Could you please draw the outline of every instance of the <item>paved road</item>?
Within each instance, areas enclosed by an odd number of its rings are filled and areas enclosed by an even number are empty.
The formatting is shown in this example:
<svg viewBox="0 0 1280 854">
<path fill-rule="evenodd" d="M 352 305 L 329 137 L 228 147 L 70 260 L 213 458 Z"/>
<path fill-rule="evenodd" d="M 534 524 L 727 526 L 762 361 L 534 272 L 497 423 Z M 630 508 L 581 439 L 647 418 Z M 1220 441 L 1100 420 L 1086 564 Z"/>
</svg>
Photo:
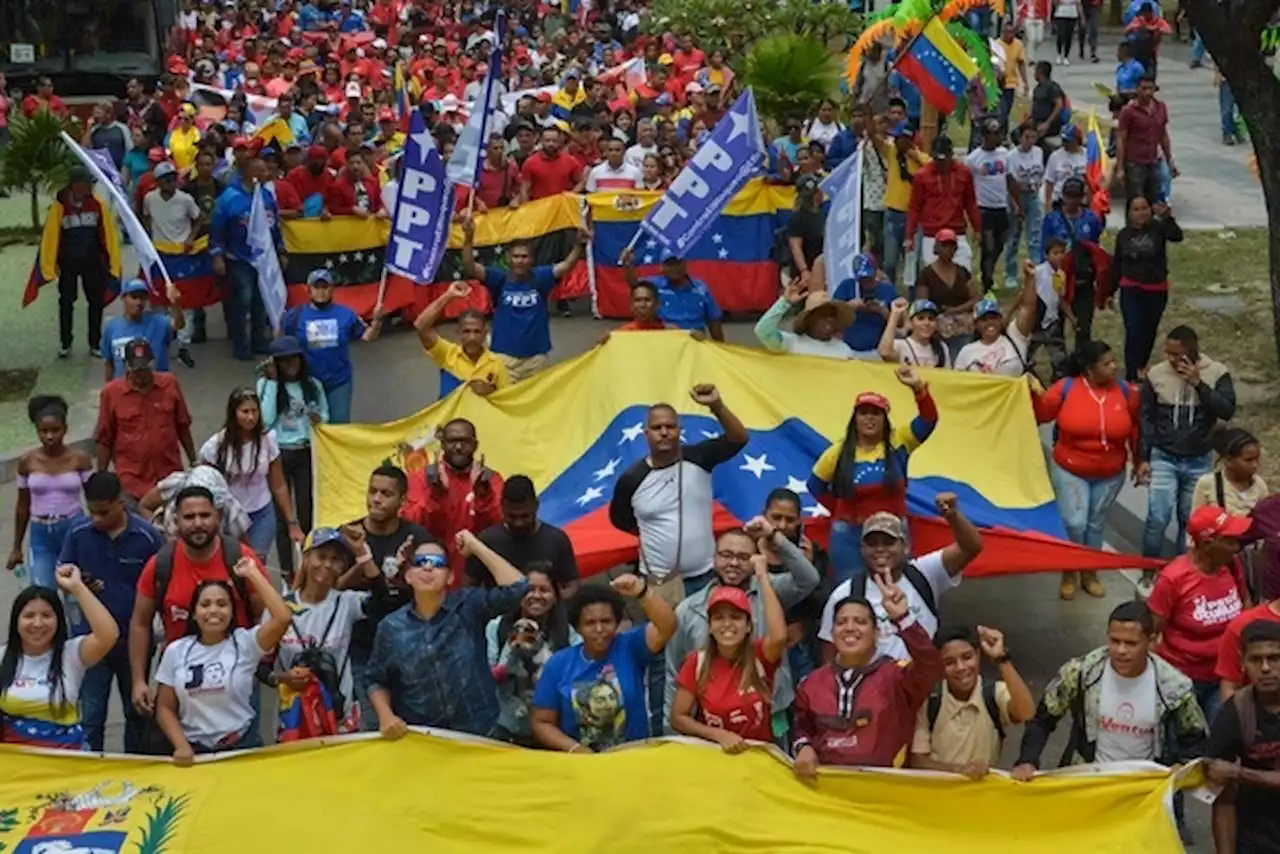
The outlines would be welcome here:
<svg viewBox="0 0 1280 854">
<path fill-rule="evenodd" d="M 1159 68 L 1159 98 L 1166 102 L 1171 118 L 1171 131 L 1174 156 L 1182 175 L 1174 181 L 1173 206 L 1183 228 L 1259 227 L 1266 226 L 1266 214 L 1260 185 L 1247 166 L 1254 149 L 1250 145 L 1229 147 L 1222 145 L 1216 88 L 1212 84 L 1212 71 L 1207 68 L 1190 69 L 1188 46 L 1168 41 L 1163 47 Z M 1070 67 L 1054 67 L 1053 77 L 1063 86 L 1077 112 L 1086 113 L 1093 107 L 1105 131 L 1109 115 L 1104 99 L 1093 88 L 1096 81 L 1114 89 L 1115 50 L 1119 35 L 1104 34 L 1098 53 L 1103 61 L 1096 65 L 1073 58 Z M 1040 44 L 1035 58 L 1053 61 L 1053 44 L 1049 42 Z M 1112 229 L 1123 226 L 1123 210 L 1117 205 L 1108 224 Z"/>
</svg>

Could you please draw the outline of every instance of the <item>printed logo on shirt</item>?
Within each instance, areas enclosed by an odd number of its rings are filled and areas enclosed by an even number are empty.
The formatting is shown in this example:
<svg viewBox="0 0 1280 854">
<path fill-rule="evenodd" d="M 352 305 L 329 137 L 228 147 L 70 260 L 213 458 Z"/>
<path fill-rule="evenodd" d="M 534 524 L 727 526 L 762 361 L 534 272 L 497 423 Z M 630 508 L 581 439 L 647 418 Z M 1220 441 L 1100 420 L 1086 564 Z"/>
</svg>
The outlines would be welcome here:
<svg viewBox="0 0 1280 854">
<path fill-rule="evenodd" d="M 332 318 L 324 318 L 306 321 L 305 330 L 306 338 L 309 348 L 320 349 L 337 347 L 339 342 L 339 332 L 337 320 Z"/>
<path fill-rule="evenodd" d="M 541 296 L 538 291 L 532 289 L 522 290 L 515 290 L 504 288 L 502 298 L 504 304 L 514 309 L 536 308 L 541 300 Z"/>
<path fill-rule="evenodd" d="M 1233 587 L 1226 596 L 1211 601 L 1203 596 L 1195 597 L 1192 618 L 1203 625 L 1210 626 L 1228 623 L 1242 612 L 1243 607 L 1237 590 Z"/>
<path fill-rule="evenodd" d="M 1122 702 L 1117 708 L 1115 718 L 1105 714 L 1099 715 L 1098 726 L 1100 731 L 1123 736 L 1145 739 L 1153 737 L 1155 732 L 1154 726 L 1133 722 L 1136 714 L 1133 704 L 1129 702 Z"/>
<path fill-rule="evenodd" d="M 605 665 L 595 680 L 575 683 L 572 687 L 571 700 L 574 711 L 578 718 L 580 742 L 597 751 L 616 745 L 624 740 L 626 727 L 626 712 L 621 686 L 613 665 Z"/>
<path fill-rule="evenodd" d="M 128 343 L 133 340 L 133 336 L 125 336 L 111 339 L 111 347 L 114 361 L 119 362 L 123 362 L 125 358 L 125 351 Z"/>
<path fill-rule="evenodd" d="M 99 214 L 95 211 L 85 211 L 85 212 L 70 214 L 64 214 L 61 222 L 61 226 L 63 230 L 79 228 L 96 228 L 99 223 Z"/>
<path fill-rule="evenodd" d="M 996 176 L 1006 174 L 1006 166 L 1004 161 L 1000 159 L 993 159 L 979 163 L 979 173 L 984 176 Z"/>
<path fill-rule="evenodd" d="M 221 693 L 225 691 L 228 677 L 228 672 L 221 662 L 212 662 L 207 664 L 199 664 L 186 666 L 187 674 L 183 687 L 192 696 L 214 693 Z"/>
</svg>

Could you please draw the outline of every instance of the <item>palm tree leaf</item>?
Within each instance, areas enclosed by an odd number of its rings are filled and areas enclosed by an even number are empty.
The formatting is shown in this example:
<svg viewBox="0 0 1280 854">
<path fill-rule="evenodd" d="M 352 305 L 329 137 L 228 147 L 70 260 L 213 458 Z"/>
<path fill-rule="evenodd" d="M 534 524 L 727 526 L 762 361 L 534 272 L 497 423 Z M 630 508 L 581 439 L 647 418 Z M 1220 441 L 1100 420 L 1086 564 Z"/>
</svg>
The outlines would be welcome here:
<svg viewBox="0 0 1280 854">
<path fill-rule="evenodd" d="M 988 103 L 993 104 L 999 101 L 1000 93 L 991 59 L 990 51 L 984 37 L 980 36 L 963 23 L 958 21 L 946 25 L 947 31 L 974 61 L 978 68 L 983 87 L 986 91 Z"/>
<path fill-rule="evenodd" d="M 744 73 L 744 82 L 753 88 L 758 108 L 763 115 L 778 124 L 793 114 L 811 114 L 823 99 L 831 96 L 836 91 L 840 73 L 838 59 L 827 51 L 826 46 L 809 38 L 792 34 L 779 34 L 758 40 L 747 56 Z"/>
</svg>

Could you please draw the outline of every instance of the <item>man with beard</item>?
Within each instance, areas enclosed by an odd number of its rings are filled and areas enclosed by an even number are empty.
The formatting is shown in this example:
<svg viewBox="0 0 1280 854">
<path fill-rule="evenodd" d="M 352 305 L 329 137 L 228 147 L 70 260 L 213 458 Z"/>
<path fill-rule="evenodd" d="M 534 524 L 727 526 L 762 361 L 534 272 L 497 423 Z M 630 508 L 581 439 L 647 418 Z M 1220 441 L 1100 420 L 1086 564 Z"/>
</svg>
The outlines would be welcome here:
<svg viewBox="0 0 1280 854">
<path fill-rule="evenodd" d="M 758 551 L 767 557 L 771 566 L 780 566 L 785 574 L 774 575 L 770 581 L 782 607 L 787 609 L 804 600 L 819 584 L 821 576 L 799 547 L 764 517 L 756 517 L 743 529 L 726 531 L 717 541 L 713 568 L 716 579 L 680 603 L 676 609 L 677 631 L 665 648 L 666 672 L 664 703 L 664 721 L 668 727 L 676 688 L 676 676 L 689 653 L 705 648 L 709 630 L 708 602 L 712 591 L 718 587 L 734 587 L 745 591 L 752 608 L 751 623 L 758 639 L 767 633 L 764 602 L 752 569 L 751 558 Z M 772 709 L 775 715 L 787 712 L 794 699 L 793 682 L 786 657 L 780 663 L 775 677 Z"/>
<path fill-rule="evenodd" d="M 336 585 L 341 589 L 371 589 L 374 593 L 366 607 L 366 616 L 354 626 L 350 648 L 351 668 L 356 700 L 360 703 L 362 724 L 367 731 L 373 729 L 376 718 L 366 693 L 364 673 L 371 653 L 378 623 L 387 615 L 401 608 L 411 600 L 413 594 L 398 572 L 396 557 L 402 547 L 410 551 L 420 545 L 435 541 L 427 530 L 401 518 L 400 513 L 408 491 L 408 479 L 402 469 L 385 463 L 373 471 L 369 479 L 366 496 L 367 516 L 345 524 L 341 529 L 344 539 L 356 555 L 363 555 L 367 549 L 373 562 L 381 571 L 381 576 L 371 580 L 365 577 L 361 560 L 349 568 Z"/>
<path fill-rule="evenodd" d="M 423 527 L 447 550 L 455 587 L 460 583 L 465 564 L 464 556 L 456 550 L 456 536 L 461 531 L 481 531 L 498 523 L 502 518 L 499 503 L 504 481 L 499 474 L 484 465 L 482 456 L 477 456 L 478 441 L 474 425 L 466 419 L 457 418 L 444 425 L 436 434 L 442 449 L 440 455 L 426 466 L 409 474 L 406 502 L 399 512 L 402 517 Z"/>
<path fill-rule="evenodd" d="M 186 634 L 191 602 L 197 586 L 204 581 L 225 581 L 231 585 L 235 622 L 238 627 L 249 628 L 257 624 L 263 609 L 261 601 L 250 593 L 243 579 L 230 570 L 240 559 L 251 559 L 261 573 L 265 571 L 252 549 L 237 541 L 219 533 L 220 515 L 211 492 L 203 487 L 191 486 L 180 491 L 174 502 L 179 539 L 162 547 L 145 565 L 138 580 L 136 597 L 129 628 L 128 645 L 133 704 L 140 712 L 151 714 L 154 710 L 154 696 L 148 683 L 149 665 L 153 652 L 152 622 L 158 611 L 163 627 L 164 643 L 173 642 Z"/>
<path fill-rule="evenodd" d="M 831 643 L 835 606 L 849 596 L 862 597 L 870 603 L 879 623 L 879 652 L 900 661 L 910 658 L 907 648 L 898 635 L 897 626 L 884 614 L 879 601 L 881 591 L 870 576 L 880 576 L 883 581 L 896 583 L 907 597 L 909 613 L 920 623 L 932 638 L 939 626 L 938 603 L 942 595 L 959 585 L 963 571 L 982 551 L 983 545 L 979 532 L 958 509 L 956 496 L 951 493 L 939 493 L 935 499 L 936 510 L 949 524 L 955 540 L 952 544 L 910 561 L 905 528 L 902 519 L 888 512 L 875 513 L 863 523 L 861 553 L 868 572 L 862 591 L 854 591 L 850 580 L 835 587 L 824 609 L 819 634 L 821 640 Z"/>
<path fill-rule="evenodd" d="M 561 600 L 568 599 L 576 593 L 579 585 L 579 573 L 571 542 L 563 530 L 538 519 L 538 497 L 531 479 L 522 474 L 513 476 L 503 485 L 500 509 L 502 523 L 483 529 L 477 539 L 522 572 L 527 572 L 531 565 L 539 563 L 558 588 Z M 471 586 L 491 586 L 494 580 L 479 559 L 473 556 L 466 563 L 464 584 Z"/>
</svg>

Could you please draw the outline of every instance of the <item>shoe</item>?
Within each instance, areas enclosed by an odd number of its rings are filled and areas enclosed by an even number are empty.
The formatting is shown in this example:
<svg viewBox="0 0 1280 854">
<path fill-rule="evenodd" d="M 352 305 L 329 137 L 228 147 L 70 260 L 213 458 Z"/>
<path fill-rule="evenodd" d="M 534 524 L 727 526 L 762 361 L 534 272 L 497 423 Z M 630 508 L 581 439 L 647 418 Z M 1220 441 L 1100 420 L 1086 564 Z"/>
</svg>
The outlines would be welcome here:
<svg viewBox="0 0 1280 854">
<path fill-rule="evenodd" d="M 1100 63 L 1100 58 L 1094 53 L 1091 57 L 1091 63 L 1096 64 Z"/>
<path fill-rule="evenodd" d="M 1096 572 L 1081 572 L 1081 586 L 1087 594 L 1096 598 L 1102 598 L 1106 595 L 1104 586 L 1097 576 Z"/>
<path fill-rule="evenodd" d="M 189 349 L 185 347 L 179 348 L 177 356 L 178 360 L 188 368 L 195 368 L 195 362 L 190 354 Z"/>
<path fill-rule="evenodd" d="M 71 347 L 61 347 L 58 352 L 58 358 L 64 360 L 69 358 L 71 353 Z"/>
<path fill-rule="evenodd" d="M 1069 66 L 1070 64 L 1069 58 L 1065 57 L 1064 56 L 1062 64 L 1065 66 Z"/>
<path fill-rule="evenodd" d="M 1225 134 L 1222 139 L 1222 143 L 1227 146 L 1233 146 L 1236 144 L 1236 140 L 1235 135 Z"/>
<path fill-rule="evenodd" d="M 99 347 L 91 347 L 89 351 L 90 358 L 94 360 L 102 360 L 101 352 Z"/>
<path fill-rule="evenodd" d="M 1192 61 L 1189 65 L 1190 69 L 1197 69 L 1202 67 L 1203 63 L 1200 61 Z"/>
<path fill-rule="evenodd" d="M 1060 583 L 1059 592 L 1060 599 L 1067 601 L 1073 600 L 1076 595 L 1076 573 L 1063 573 Z"/>
<path fill-rule="evenodd" d="M 571 310 L 565 307 L 560 313 L 561 318 L 569 319 L 573 317 L 573 314 Z"/>
<path fill-rule="evenodd" d="M 1005 285 L 1005 290 L 1015 290 L 1020 288 L 1020 284 L 1017 278 L 1012 276 L 1006 278 Z"/>
</svg>

